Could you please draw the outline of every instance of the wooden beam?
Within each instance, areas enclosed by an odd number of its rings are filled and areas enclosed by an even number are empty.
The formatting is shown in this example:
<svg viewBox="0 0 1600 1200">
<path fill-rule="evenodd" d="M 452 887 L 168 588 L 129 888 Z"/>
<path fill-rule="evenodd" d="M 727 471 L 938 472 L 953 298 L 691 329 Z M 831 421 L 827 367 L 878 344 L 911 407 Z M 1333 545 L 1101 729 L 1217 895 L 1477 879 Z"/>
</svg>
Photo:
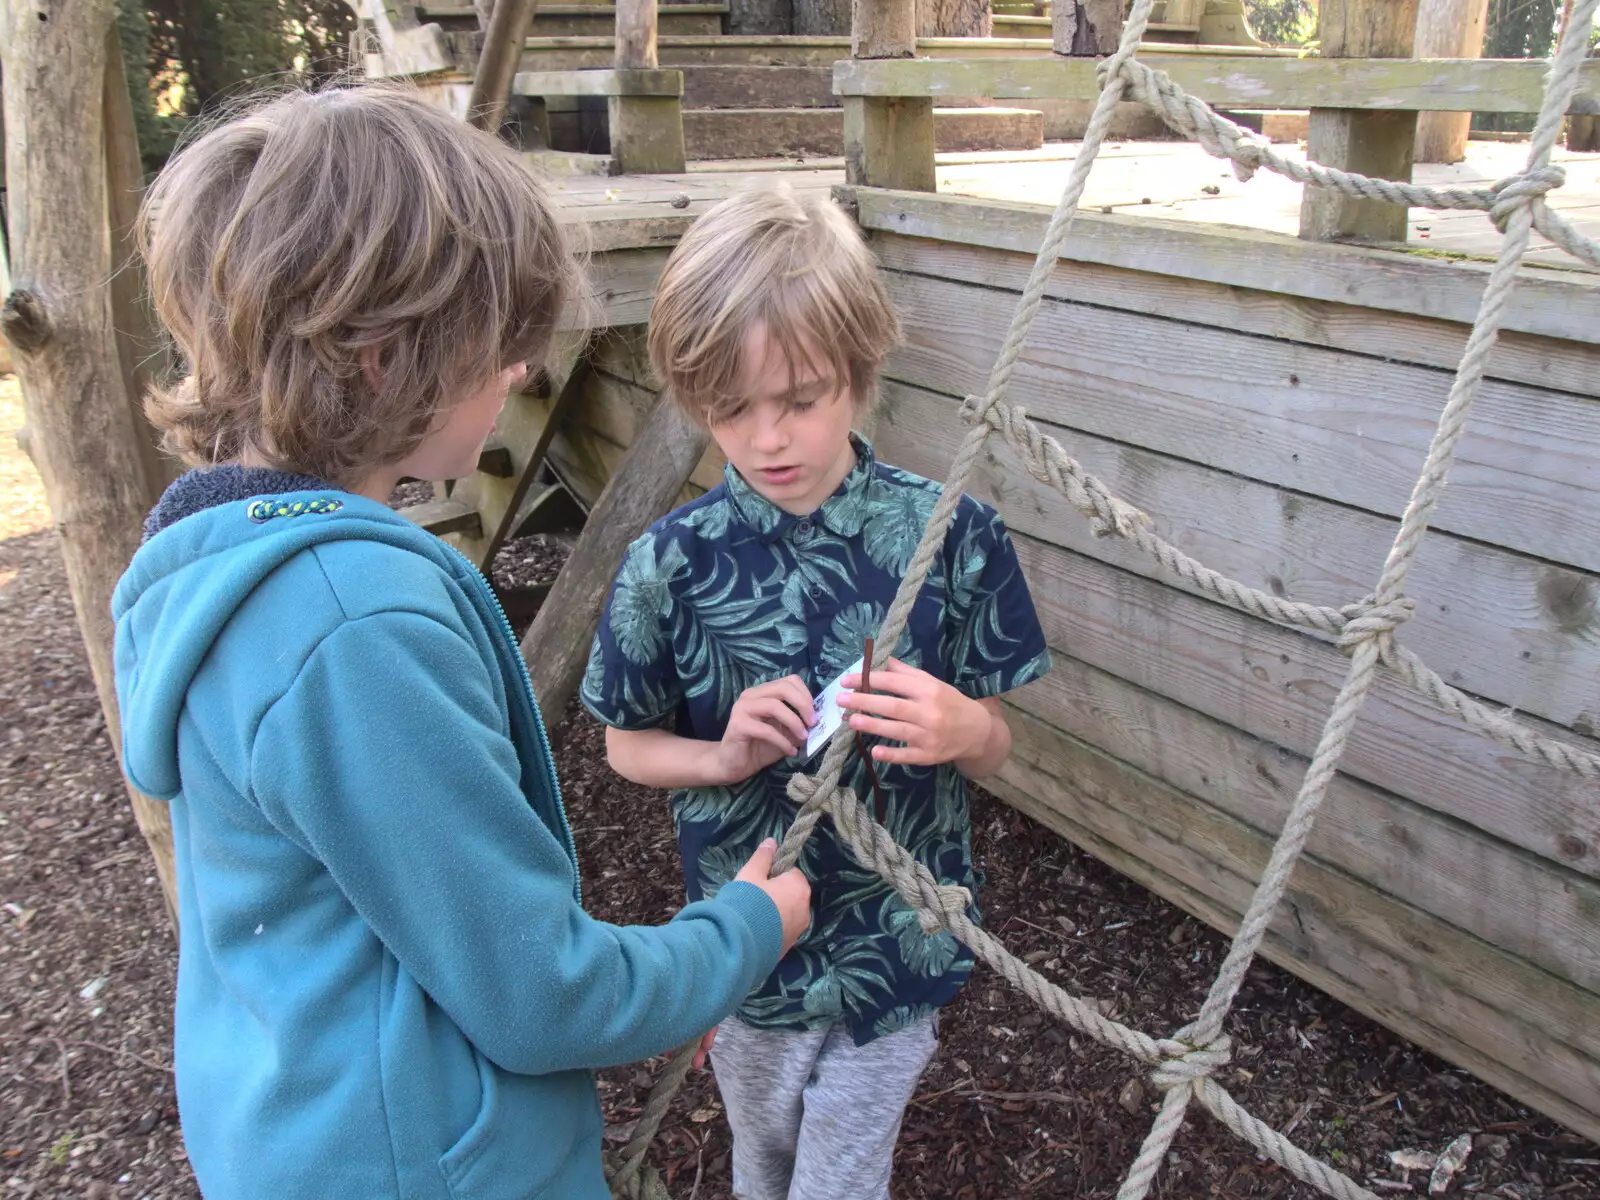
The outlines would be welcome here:
<svg viewBox="0 0 1600 1200">
<path fill-rule="evenodd" d="M 1352 108 L 1311 108 L 1307 157 L 1317 163 L 1376 178 L 1411 181 L 1418 118 L 1414 111 L 1373 112 Z M 1320 54 L 1325 58 L 1409 58 L 1413 51 L 1419 0 L 1322 0 L 1319 10 Z M 1303 191 L 1299 235 L 1306 240 L 1352 239 L 1385 242 L 1405 242 L 1408 228 L 1408 209 L 1402 205 L 1345 196 L 1332 190 L 1307 186 Z"/>
<path fill-rule="evenodd" d="M 1052 43 L 1054 52 L 1061 56 L 1093 57 L 1111 54 L 1118 48 L 1122 34 L 1124 7 L 1123 0 L 1055 0 L 1052 10 Z"/>
<path fill-rule="evenodd" d="M 478 128 L 498 132 L 536 5 L 534 0 L 497 0 L 483 42 L 468 102 L 468 121 Z"/>
<path fill-rule="evenodd" d="M 932 192 L 936 190 L 935 147 L 932 97 L 922 95 L 904 98 L 848 97 L 843 101 L 846 178 L 852 184 Z M 914 57 L 917 47 L 917 0 L 857 0 L 852 21 L 852 53 L 858 60 L 905 61 Z"/>
<path fill-rule="evenodd" d="M 616 7 L 614 66 L 620 69 L 652 69 L 658 66 L 657 38 L 658 34 L 658 17 L 656 0 L 617 0 Z"/>
<path fill-rule="evenodd" d="M 1063 260 L 1095 263 L 1134 271 L 1468 324 L 1473 320 L 1489 268 L 1488 264 L 1440 261 L 1386 250 L 1303 242 L 1283 235 L 1182 221 L 1080 212 L 1062 254 Z M 859 222 L 866 229 L 1035 255 L 1051 213 L 1045 206 L 950 196 L 862 189 L 853 194 Z M 1517 301 L 1506 312 L 1506 329 L 1591 346 L 1600 345 L 1600 277 L 1580 272 L 1527 270 L 1517 282 Z M 1573 378 L 1535 380 L 1551 386 L 1583 391 L 1581 372 Z"/>
<path fill-rule="evenodd" d="M 916 3 L 905 0 L 857 0 L 853 15 L 850 53 L 857 59 L 891 59 L 915 57 L 917 50 L 917 26 Z"/>
<path fill-rule="evenodd" d="M 480 519 L 477 510 L 471 506 L 456 499 L 436 499 L 398 509 L 398 513 L 426 531 L 441 537 L 452 533 L 477 531 L 480 527 Z"/>
<path fill-rule="evenodd" d="M 1140 53 L 1141 60 L 1169 74 L 1182 89 L 1215 106 L 1250 109 L 1330 107 L 1384 111 L 1536 112 L 1542 99 L 1545 63 L 1529 60 L 1446 60 L 1293 58 L 1267 55 L 1223 55 L 1166 48 Z M 842 96 L 961 97 L 1094 100 L 1099 91 L 1094 61 L 1017 55 L 1012 57 L 845 60 L 835 65 L 834 91 Z M 1569 113 L 1600 114 L 1600 59 L 1584 64 Z"/>
<path fill-rule="evenodd" d="M 683 93 L 683 72 L 678 69 L 636 68 L 520 72 L 514 77 L 512 88 L 513 94 L 531 96 L 581 97 L 641 96 L 652 97 L 681 97 Z"/>
<path fill-rule="evenodd" d="M 640 433 L 596 502 L 574 549 L 521 645 L 545 722 L 557 723 L 578 687 L 606 599 L 627 546 L 670 506 L 704 452 L 710 437 L 705 429 L 690 423 L 670 401 L 658 400 Z"/>
<path fill-rule="evenodd" d="M 1488 0 L 1420 0 L 1414 51 L 1418 58 L 1476 59 L 1482 56 L 1485 37 Z M 1464 160 L 1472 115 L 1465 112 L 1424 112 L 1419 115 L 1414 161 L 1421 163 L 1455 163 Z"/>
<path fill-rule="evenodd" d="M 0 309 L 0 329 L 10 346 L 22 384 L 31 456 L 40 472 L 58 533 L 75 609 L 112 747 L 121 756 L 121 728 L 114 681 L 112 591 L 138 546 L 152 488 L 114 334 L 107 283 L 113 272 L 107 218 L 104 124 L 107 37 L 116 12 L 112 0 L 93 0 L 51 8 L 48 21 L 28 0 L 8 0 L 0 12 L 0 71 L 4 77 L 11 290 Z M 176 915 L 175 871 L 169 809 L 129 788 L 133 812 L 152 853 L 170 914 Z"/>
<path fill-rule="evenodd" d="M 507 461 L 505 474 L 496 477 L 481 470 L 471 477 L 457 481 L 450 497 L 471 508 L 479 515 L 478 528 L 466 530 L 455 543 L 464 554 L 486 572 L 499 549 L 510 536 L 514 520 L 545 458 L 557 429 L 564 423 L 580 396 L 587 371 L 587 335 L 568 333 L 561 335 L 563 343 L 553 354 L 537 394 L 512 393 L 495 426 Z"/>
</svg>

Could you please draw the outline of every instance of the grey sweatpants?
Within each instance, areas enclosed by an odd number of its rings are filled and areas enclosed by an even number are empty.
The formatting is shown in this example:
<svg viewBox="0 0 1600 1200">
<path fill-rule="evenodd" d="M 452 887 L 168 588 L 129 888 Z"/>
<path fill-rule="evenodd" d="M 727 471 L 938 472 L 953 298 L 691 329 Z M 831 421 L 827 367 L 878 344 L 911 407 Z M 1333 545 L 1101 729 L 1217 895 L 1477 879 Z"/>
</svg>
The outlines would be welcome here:
<svg viewBox="0 0 1600 1200">
<path fill-rule="evenodd" d="M 903 1112 L 937 1046 L 935 1018 L 929 1017 L 901 1031 L 858 1047 L 844 1024 L 811 1031 L 760 1030 L 731 1018 L 721 1025 L 711 1053 L 712 1066 L 733 1134 L 733 1189 L 736 1200 L 889 1200 L 888 1182 Z"/>
</svg>

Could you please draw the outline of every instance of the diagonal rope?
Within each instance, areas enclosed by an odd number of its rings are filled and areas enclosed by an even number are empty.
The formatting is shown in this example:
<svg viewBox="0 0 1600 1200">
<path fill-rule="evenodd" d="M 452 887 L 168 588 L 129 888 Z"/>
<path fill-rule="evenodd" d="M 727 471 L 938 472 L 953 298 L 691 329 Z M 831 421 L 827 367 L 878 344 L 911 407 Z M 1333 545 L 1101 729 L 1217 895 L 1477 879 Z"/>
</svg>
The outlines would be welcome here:
<svg viewBox="0 0 1600 1200">
<path fill-rule="evenodd" d="M 1031 474 L 1062 493 L 1100 535 L 1125 538 L 1183 582 L 1249 614 L 1334 636 L 1352 662 L 1263 875 L 1199 1015 L 1173 1037 L 1159 1041 L 1101 1015 L 1096 1008 L 1045 979 L 969 918 L 967 890 L 944 885 L 900 846 L 840 782 L 851 739 L 833 736 L 816 776 L 795 775 L 788 788 L 799 809 L 776 857 L 774 874 L 794 866 L 824 812 L 858 863 L 877 872 L 918 915 L 925 933 L 947 929 L 1046 1012 L 1150 1066 L 1164 1101 L 1117 1200 L 1144 1200 L 1193 1098 L 1258 1151 L 1338 1200 L 1377 1200 L 1373 1193 L 1305 1153 L 1241 1107 L 1211 1077 L 1230 1057 L 1222 1026 L 1280 902 L 1380 665 L 1464 723 L 1559 769 L 1600 779 L 1600 759 L 1488 708 L 1450 685 L 1393 637 L 1415 609 L 1403 588 L 1441 494 L 1534 228 L 1575 255 L 1600 266 L 1600 244 L 1577 233 L 1542 198 L 1565 177 L 1548 161 L 1576 83 L 1599 0 L 1577 0 L 1564 24 L 1523 172 L 1482 191 L 1454 191 L 1376 180 L 1284 158 L 1135 58 L 1154 0 L 1135 0 L 1117 52 L 1102 65 L 1102 90 L 982 397 L 970 397 L 961 410 L 972 427 L 957 450 L 950 473 L 875 641 L 874 670 L 885 663 L 943 546 L 948 526 L 991 431 L 999 430 Z M 1214 572 L 1155 534 L 1144 514 L 1117 497 L 1004 398 L 1117 104 L 1127 92 L 1213 153 L 1233 160 L 1242 179 L 1262 165 L 1311 185 L 1396 204 L 1486 209 L 1505 236 L 1422 468 L 1375 589 L 1368 599 L 1340 610 L 1283 600 Z M 695 1042 L 680 1049 L 650 1097 L 612 1176 L 613 1195 L 648 1200 L 665 1194 L 659 1182 L 642 1172 L 648 1146 L 688 1070 Z"/>
</svg>

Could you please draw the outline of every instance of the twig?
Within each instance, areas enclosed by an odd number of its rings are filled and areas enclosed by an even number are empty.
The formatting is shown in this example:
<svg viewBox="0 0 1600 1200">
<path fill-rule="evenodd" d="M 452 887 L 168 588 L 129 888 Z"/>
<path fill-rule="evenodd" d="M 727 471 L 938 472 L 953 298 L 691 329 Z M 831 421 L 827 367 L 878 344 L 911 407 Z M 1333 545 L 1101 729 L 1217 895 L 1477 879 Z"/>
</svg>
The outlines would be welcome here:
<svg viewBox="0 0 1600 1200">
<path fill-rule="evenodd" d="M 1000 1092 L 981 1090 L 966 1090 L 955 1093 L 958 1097 L 993 1100 L 1003 1102 L 1047 1102 L 1065 1104 L 1073 1104 L 1075 1099 L 1063 1093 L 1051 1091 L 1017 1092 Z"/>
<path fill-rule="evenodd" d="M 72 1100 L 69 1067 L 69 1055 L 67 1044 L 60 1038 L 50 1038 L 56 1043 L 60 1056 L 61 1078 L 65 1104 L 70 1107 Z"/>
<path fill-rule="evenodd" d="M 68 1040 L 65 1045 L 95 1049 L 114 1055 L 128 1058 L 152 1070 L 170 1075 L 174 1073 L 172 1067 L 146 1058 L 132 1051 L 122 1047 L 114 1047 L 96 1042 L 81 1040 Z"/>
</svg>

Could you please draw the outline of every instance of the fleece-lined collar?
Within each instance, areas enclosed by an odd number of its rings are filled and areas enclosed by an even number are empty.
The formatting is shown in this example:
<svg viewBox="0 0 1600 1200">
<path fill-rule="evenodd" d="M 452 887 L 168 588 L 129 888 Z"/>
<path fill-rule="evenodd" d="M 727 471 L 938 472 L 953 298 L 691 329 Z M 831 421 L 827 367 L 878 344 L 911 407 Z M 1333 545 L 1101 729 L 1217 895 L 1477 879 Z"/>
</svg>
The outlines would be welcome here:
<svg viewBox="0 0 1600 1200">
<path fill-rule="evenodd" d="M 218 505 L 256 497 L 294 492 L 340 490 L 316 477 L 268 468 L 223 465 L 189 471 L 170 484 L 144 521 L 142 540 L 147 540 L 182 519 Z"/>
</svg>

